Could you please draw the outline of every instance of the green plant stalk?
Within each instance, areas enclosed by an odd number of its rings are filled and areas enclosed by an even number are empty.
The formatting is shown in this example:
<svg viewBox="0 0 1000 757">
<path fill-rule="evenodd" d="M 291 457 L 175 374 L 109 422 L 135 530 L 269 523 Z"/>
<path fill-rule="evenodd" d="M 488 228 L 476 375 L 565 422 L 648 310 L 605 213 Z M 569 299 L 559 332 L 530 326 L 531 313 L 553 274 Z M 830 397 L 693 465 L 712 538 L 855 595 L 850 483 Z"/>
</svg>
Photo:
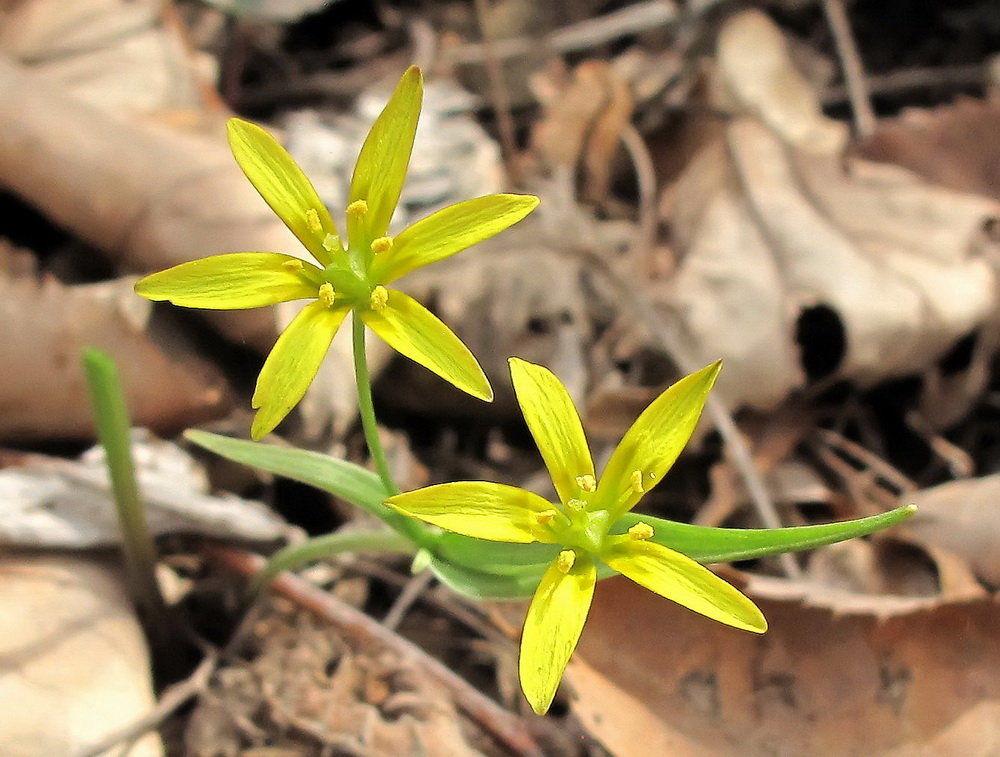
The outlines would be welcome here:
<svg viewBox="0 0 1000 757">
<path fill-rule="evenodd" d="M 359 404 L 359 411 L 368 448 L 377 472 L 390 495 L 398 494 L 400 491 L 391 474 L 383 447 L 379 438 L 372 394 L 372 388 L 367 359 L 365 340 L 365 325 L 356 313 L 352 313 L 353 352 Z"/>
<path fill-rule="evenodd" d="M 415 555 L 419 548 L 407 537 L 394 531 L 378 530 L 359 530 L 347 532 L 336 532 L 312 538 L 303 543 L 290 546 L 280 550 L 270 557 L 264 569 L 254 576 L 249 590 L 256 592 L 263 588 L 276 576 L 281 572 L 294 570 L 312 562 L 348 552 L 365 552 L 394 553 Z"/>
<path fill-rule="evenodd" d="M 84 348 L 82 358 L 99 440 L 104 448 L 112 489 L 122 533 L 127 578 L 135 600 L 144 613 L 149 629 L 168 629 L 166 606 L 155 577 L 157 553 L 147 522 L 145 510 L 136 478 L 129 433 L 130 423 L 123 390 L 115 362 L 107 355 L 93 348 Z"/>
</svg>

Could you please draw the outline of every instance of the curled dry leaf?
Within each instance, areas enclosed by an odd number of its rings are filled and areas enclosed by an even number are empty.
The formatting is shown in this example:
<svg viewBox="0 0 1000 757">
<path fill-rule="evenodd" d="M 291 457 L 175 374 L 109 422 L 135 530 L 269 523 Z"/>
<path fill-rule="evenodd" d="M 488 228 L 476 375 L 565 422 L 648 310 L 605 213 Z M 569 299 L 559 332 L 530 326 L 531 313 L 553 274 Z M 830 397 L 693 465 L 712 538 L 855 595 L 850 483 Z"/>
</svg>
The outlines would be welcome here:
<svg viewBox="0 0 1000 757">
<path fill-rule="evenodd" d="M 838 376 L 867 386 L 886 378 L 924 372 L 961 337 L 985 323 L 994 308 L 996 280 L 980 230 L 1000 212 L 997 202 L 933 185 L 900 168 L 845 157 L 846 127 L 823 116 L 817 98 L 791 64 L 781 32 L 760 12 L 750 11 L 730 18 L 720 33 L 715 80 L 719 103 L 735 112 L 722 137 L 698 153 L 666 196 L 664 204 L 682 260 L 666 295 L 688 329 L 691 347 L 703 363 L 722 356 L 727 363 L 718 387 L 730 402 L 769 409 L 811 377 Z"/>
<path fill-rule="evenodd" d="M 904 501 L 918 505 L 918 511 L 904 529 L 915 541 L 929 546 L 947 550 L 964 559 L 979 578 L 994 587 L 1000 586 L 1000 509 L 997 504 L 1000 497 L 1000 474 L 984 477 L 955 481 L 907 494 Z"/>
<path fill-rule="evenodd" d="M 79 461 L 35 455 L 25 456 L 0 472 L 0 544 L 30 548 L 44 547 L 81 549 L 120 544 L 121 530 L 111 490 L 102 446 L 87 451 Z M 219 539 L 274 542 L 288 535 L 288 527 L 261 503 L 232 496 L 212 496 L 205 473 L 190 455 L 174 444 L 158 440 L 144 430 L 136 429 L 133 433 L 132 448 L 138 480 L 151 532 L 156 535 L 175 533 L 198 534 Z"/>
<path fill-rule="evenodd" d="M 135 424 L 170 434 L 190 425 L 222 416 L 231 407 L 230 389 L 217 370 L 180 345 L 171 345 L 167 351 L 146 334 L 151 307 L 134 295 L 132 278 L 91 285 L 65 286 L 50 278 L 39 283 L 34 277 L 7 279 L 0 277 L 0 354 L 7 369 L 0 384 L 0 440 L 19 441 L 91 438 L 95 431 L 80 358 L 83 346 L 97 347 L 111 355 L 119 365 L 127 400 Z"/>
<path fill-rule="evenodd" d="M 664 744 L 669 737 L 682 746 L 694 742 L 699 754 L 741 755 L 860 754 L 993 754 L 1000 748 L 1000 640 L 996 633 L 1000 608 L 991 598 L 943 604 L 935 599 L 866 597 L 831 608 L 804 605 L 795 594 L 782 599 L 762 598 L 756 577 L 747 588 L 769 620 L 768 634 L 754 636 L 721 626 L 647 593 L 625 579 L 612 578 L 597 595 L 579 649 L 584 660 L 626 695 L 641 701 L 663 726 L 654 736 Z M 602 692 L 576 683 L 570 670 L 577 706 L 583 711 L 600 709 Z M 787 586 L 789 582 L 771 579 L 770 583 Z M 634 745 L 646 737 L 633 735 Z"/>
</svg>

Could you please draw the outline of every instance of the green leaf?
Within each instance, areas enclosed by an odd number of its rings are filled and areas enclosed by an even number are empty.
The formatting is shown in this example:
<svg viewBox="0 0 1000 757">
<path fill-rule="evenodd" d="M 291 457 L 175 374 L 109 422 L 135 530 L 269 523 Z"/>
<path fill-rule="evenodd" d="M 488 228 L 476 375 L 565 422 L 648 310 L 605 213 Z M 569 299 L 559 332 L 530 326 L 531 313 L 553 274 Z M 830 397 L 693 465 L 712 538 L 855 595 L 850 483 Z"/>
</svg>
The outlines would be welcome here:
<svg viewBox="0 0 1000 757">
<path fill-rule="evenodd" d="M 918 509 L 913 505 L 908 505 L 874 516 L 843 522 L 776 529 L 742 529 L 712 528 L 674 522 L 645 515 L 629 513 L 620 518 L 612 529 L 612 533 L 623 533 L 638 522 L 648 523 L 653 529 L 652 541 L 676 550 L 701 563 L 715 563 L 754 559 L 771 555 L 814 548 L 869 534 L 896 524 L 910 517 Z"/>
<path fill-rule="evenodd" d="M 281 447 L 228 437 L 199 430 L 189 430 L 184 433 L 186 439 L 227 459 L 313 486 L 343 499 L 381 518 L 387 514 L 391 517 L 394 513 L 382 505 L 382 501 L 389 495 L 379 477 L 374 473 L 353 463 L 314 452 L 293 448 Z"/>
<path fill-rule="evenodd" d="M 526 544 L 483 540 L 451 532 L 444 532 L 437 538 L 433 551 L 436 558 L 454 564 L 474 567 L 476 571 L 497 575 L 512 575 L 519 574 L 528 568 L 536 571 L 539 579 L 546 568 L 555 558 L 561 549 L 560 545 L 537 542 Z"/>
<path fill-rule="evenodd" d="M 430 566 L 436 577 L 444 584 L 458 593 L 474 598 L 508 600 L 529 598 L 533 595 L 550 563 L 524 567 L 502 575 L 480 571 L 465 565 L 435 558 L 431 562 Z"/>
</svg>

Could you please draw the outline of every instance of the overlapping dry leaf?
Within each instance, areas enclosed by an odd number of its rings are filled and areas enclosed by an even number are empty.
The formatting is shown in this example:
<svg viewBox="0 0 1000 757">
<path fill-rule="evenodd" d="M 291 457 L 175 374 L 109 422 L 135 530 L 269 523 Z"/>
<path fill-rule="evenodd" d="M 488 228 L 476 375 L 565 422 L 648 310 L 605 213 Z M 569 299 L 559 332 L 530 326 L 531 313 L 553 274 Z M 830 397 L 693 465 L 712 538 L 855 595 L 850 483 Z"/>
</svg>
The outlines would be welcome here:
<svg viewBox="0 0 1000 757">
<path fill-rule="evenodd" d="M 718 387 L 731 403 L 769 408 L 803 385 L 807 376 L 839 376 L 867 385 L 892 377 L 925 372 L 961 337 L 985 324 L 993 312 L 997 284 L 981 229 L 999 213 L 996 201 L 935 186 L 900 168 L 848 158 L 846 127 L 823 116 L 816 96 L 791 65 L 781 33 L 763 14 L 752 10 L 729 19 L 720 33 L 715 71 L 718 104 L 733 113 L 722 138 L 702 149 L 667 195 L 665 206 L 682 261 L 666 297 L 685 322 L 692 348 L 702 363 L 722 356 L 727 363 Z"/>
</svg>

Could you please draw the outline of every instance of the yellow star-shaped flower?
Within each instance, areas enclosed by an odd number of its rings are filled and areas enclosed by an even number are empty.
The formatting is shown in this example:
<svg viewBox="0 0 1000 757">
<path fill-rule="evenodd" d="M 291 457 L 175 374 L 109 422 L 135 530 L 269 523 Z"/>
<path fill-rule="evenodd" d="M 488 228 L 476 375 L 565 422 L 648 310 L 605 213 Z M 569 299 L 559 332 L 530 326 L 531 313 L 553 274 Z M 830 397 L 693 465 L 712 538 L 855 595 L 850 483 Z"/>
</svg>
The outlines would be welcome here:
<svg viewBox="0 0 1000 757">
<path fill-rule="evenodd" d="M 492 195 L 454 204 L 412 225 L 395 237 L 387 236 L 390 219 L 397 205 L 409 161 L 422 99 L 422 77 L 419 68 L 411 67 L 403 76 L 392 97 L 370 131 L 356 163 L 346 210 L 347 238 L 343 238 L 307 177 L 283 148 L 265 130 L 235 117 L 228 122 L 229 142 L 237 162 L 263 198 L 312 255 L 317 264 L 274 252 L 246 252 L 214 256 L 182 264 L 144 278 L 136 284 L 136 292 L 146 298 L 186 307 L 213 309 L 247 309 L 300 299 L 312 299 L 280 336 L 260 372 L 251 404 L 258 409 L 250 433 L 257 440 L 275 428 L 305 394 L 344 318 L 350 311 L 397 351 L 421 364 L 471 395 L 489 402 L 493 390 L 474 356 L 450 329 L 414 299 L 387 286 L 407 273 L 448 257 L 490 237 L 523 219 L 539 202 L 534 196 L 506 194 Z"/>
<path fill-rule="evenodd" d="M 393 496 L 385 504 L 404 514 L 460 534 L 481 539 L 521 543 L 540 542 L 562 546 L 534 594 L 523 628 L 519 669 L 522 688 L 535 713 L 546 713 L 581 634 L 591 603 L 601 563 L 650 590 L 719 622 L 758 633 L 767 630 L 763 614 L 748 598 L 699 563 L 652 540 L 653 528 L 642 520 L 626 530 L 614 524 L 663 478 L 690 438 L 720 368 L 719 362 L 682 379 L 660 395 L 640 416 L 621 441 L 598 480 L 579 416 L 563 384 L 548 369 L 511 357 L 510 367 L 517 400 L 550 474 L 560 502 L 555 503 L 516 487 L 484 482 L 447 483 Z"/>
</svg>

